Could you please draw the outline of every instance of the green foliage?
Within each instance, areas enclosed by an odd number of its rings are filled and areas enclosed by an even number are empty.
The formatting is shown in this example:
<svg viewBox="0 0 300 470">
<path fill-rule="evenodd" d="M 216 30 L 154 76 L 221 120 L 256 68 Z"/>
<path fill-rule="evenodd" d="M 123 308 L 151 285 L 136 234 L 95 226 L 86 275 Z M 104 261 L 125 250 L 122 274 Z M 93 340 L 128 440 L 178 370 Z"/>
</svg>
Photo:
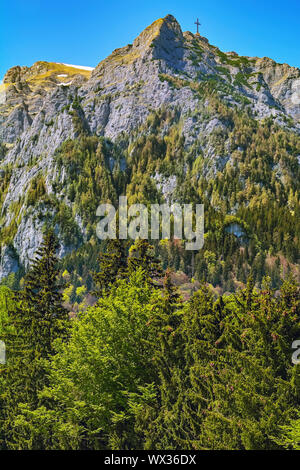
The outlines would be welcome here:
<svg viewBox="0 0 300 470">
<path fill-rule="evenodd" d="M 296 411 L 299 407 L 300 389 L 299 365 L 293 366 L 291 359 L 291 345 L 300 335 L 300 302 L 299 287 L 292 277 L 283 282 L 279 293 L 274 295 L 269 278 L 263 279 L 261 291 L 255 288 L 253 278 L 249 277 L 246 287 L 230 295 L 216 298 L 206 284 L 202 284 L 189 300 L 184 302 L 172 282 L 172 273 L 168 270 L 163 278 L 162 289 L 157 283 L 162 273 L 152 247 L 144 240 L 139 240 L 131 247 L 126 259 L 126 250 L 120 241 L 111 242 L 106 252 L 100 255 L 101 270 L 98 276 L 100 295 L 96 303 L 69 325 L 66 310 L 60 305 L 74 293 L 79 297 L 85 294 L 84 285 L 72 286 L 62 294 L 63 286 L 59 284 L 56 255 L 57 243 L 51 231 L 46 236 L 33 267 L 26 277 L 23 291 L 15 296 L 5 287 L 0 288 L 0 336 L 7 343 L 8 363 L 1 366 L 0 383 L 1 447 L 12 449 L 139 449 L 214 450 L 273 449 L 298 446 L 298 424 Z M 209 266 L 216 266 L 216 254 L 206 249 L 204 257 Z M 65 270 L 60 277 L 70 280 L 69 271 Z"/>
<path fill-rule="evenodd" d="M 300 420 L 298 416 L 297 419 L 293 419 L 288 425 L 284 426 L 282 426 L 281 431 L 282 431 L 279 437 L 273 440 L 279 444 L 285 447 L 286 449 L 291 450 L 300 450 Z"/>
<path fill-rule="evenodd" d="M 23 426 L 25 412 L 36 408 L 39 403 L 38 392 L 47 384 L 46 370 L 45 368 L 47 361 L 54 352 L 54 341 L 59 338 L 63 339 L 67 337 L 69 324 L 67 311 L 61 306 L 62 300 L 60 292 L 61 287 L 57 282 L 58 273 L 56 253 L 58 246 L 57 241 L 52 232 L 48 232 L 41 247 L 38 251 L 31 269 L 25 279 L 25 285 L 23 290 L 15 294 L 13 298 L 13 305 L 10 304 L 1 333 L 1 338 L 5 342 L 7 354 L 7 363 L 1 366 L 0 399 L 2 406 L 0 418 L 3 432 L 2 442 L 3 448 L 17 449 L 40 448 L 40 438 L 35 440 L 27 426 Z"/>
<path fill-rule="evenodd" d="M 146 280 L 155 287 L 158 280 L 163 276 L 160 260 L 155 258 L 154 249 L 147 240 L 138 240 L 132 245 L 127 254 L 128 243 L 118 239 L 107 241 L 107 252 L 100 252 L 99 261 L 100 271 L 93 274 L 94 283 L 96 286 L 96 294 L 103 295 L 109 291 L 114 283 L 118 280 L 127 277 L 138 269 L 142 269 Z"/>
<path fill-rule="evenodd" d="M 146 278 L 153 286 L 157 285 L 157 281 L 163 276 L 161 265 L 159 259 L 155 258 L 154 249 L 147 240 L 136 240 L 136 242 L 131 246 L 128 259 L 128 273 L 135 272 L 138 268 L 142 268 Z"/>
<path fill-rule="evenodd" d="M 144 435 L 144 445 L 146 449 L 209 449 L 213 450 L 266 449 L 279 448 L 273 438 L 281 433 L 280 426 L 286 424 L 299 405 L 299 366 L 294 367 L 291 362 L 291 342 L 300 334 L 299 311 L 300 302 L 299 292 L 293 282 L 284 282 L 280 299 L 274 297 L 267 284 L 262 292 L 255 292 L 251 278 L 246 289 L 234 296 L 215 301 L 206 287 L 202 287 L 184 307 L 179 317 L 181 321 L 176 330 L 171 329 L 172 346 L 168 355 L 164 348 L 163 363 L 158 363 L 159 385 L 146 395 L 144 390 L 136 400 L 137 404 L 133 408 L 136 419 L 136 429 Z"/>
<path fill-rule="evenodd" d="M 107 252 L 100 252 L 99 259 L 99 263 L 100 271 L 93 276 L 97 291 L 100 295 L 105 293 L 105 291 L 109 291 L 111 287 L 117 280 L 122 278 L 126 275 L 128 268 L 127 256 L 126 247 L 126 243 L 118 239 L 113 240 L 108 240 L 107 245 Z"/>
<path fill-rule="evenodd" d="M 250 84 L 249 85 L 247 78 L 248 80 L 249 75 L 245 74 L 241 72 L 238 72 L 235 77 L 234 84 L 234 85 L 243 86 L 250 88 L 252 88 Z"/>
<path fill-rule="evenodd" d="M 1 285 L 0 288 L 0 335 L 2 335 L 5 329 L 6 324 L 7 324 L 9 312 L 13 311 L 15 307 L 15 302 L 13 293 L 9 287 Z"/>
<path fill-rule="evenodd" d="M 62 202 L 59 206 L 58 210 L 55 215 L 54 219 L 54 223 L 58 223 L 59 225 L 62 237 L 62 241 L 69 245 L 78 246 L 82 239 L 81 234 L 79 228 L 74 219 L 71 208 L 63 203 Z"/>
<path fill-rule="evenodd" d="M 64 190 L 68 186 L 67 195 L 73 204 L 73 208 L 77 209 L 84 222 L 93 223 L 96 219 L 96 209 L 101 202 L 115 202 L 116 198 L 116 191 L 114 187 L 114 182 L 109 167 L 109 158 L 113 157 L 114 153 L 110 154 L 109 148 L 104 141 L 95 137 L 83 137 L 75 141 L 66 141 L 58 152 L 56 158 L 60 168 L 65 167 L 67 174 L 67 181 L 57 187 L 57 190 Z"/>
<path fill-rule="evenodd" d="M 27 205 L 30 206 L 30 205 L 34 206 L 37 202 L 39 200 L 43 198 L 47 193 L 44 176 L 40 175 L 39 175 L 32 179 L 27 195 Z"/>
<path fill-rule="evenodd" d="M 0 180 L 0 209 L 2 209 L 2 206 L 6 195 L 8 190 L 12 172 L 11 166 L 7 165 L 7 166 L 1 169 Z"/>
<path fill-rule="evenodd" d="M 79 320 L 74 325 L 69 343 L 60 347 L 59 353 L 53 360 L 50 371 L 50 385 L 41 393 L 41 398 L 50 403 L 56 403 L 54 420 L 52 411 L 44 408 L 37 408 L 33 415 L 35 429 L 41 438 L 40 427 L 48 424 L 43 445 L 56 448 L 73 449 L 135 448 L 136 438 L 131 419 L 128 393 L 138 391 L 140 387 L 153 377 L 151 370 L 152 360 L 151 350 L 149 346 L 149 336 L 151 332 L 147 324 L 151 309 L 152 302 L 157 298 L 157 294 L 145 280 L 141 270 L 131 275 L 130 279 L 118 281 L 117 285 Z"/>
<path fill-rule="evenodd" d="M 256 121 L 245 105 L 237 107 L 228 104 L 222 96 L 230 94 L 237 102 L 240 96 L 233 96 L 230 83 L 224 79 L 206 76 L 199 76 L 199 82 L 191 82 L 175 76 L 176 86 L 189 86 L 199 98 L 199 109 L 190 114 L 197 124 L 201 118 L 204 126 L 217 116 L 224 126 L 203 137 L 187 148 L 182 132 L 181 116 L 176 109 L 172 111 L 164 108 L 150 113 L 145 123 L 131 133 L 130 137 L 121 134 L 115 143 L 93 136 L 82 136 L 72 141 L 66 141 L 57 152 L 55 158 L 61 174 L 54 186 L 55 190 L 64 196 L 66 203 L 55 203 L 54 208 L 56 213 L 55 220 L 61 228 L 65 241 L 71 241 L 77 251 L 66 256 L 64 263 L 70 273 L 72 285 L 76 285 L 76 277 L 81 276 L 89 290 L 92 285 L 90 273 L 82 260 L 89 261 L 91 270 L 99 270 L 95 255 L 97 250 L 95 243 L 96 209 L 100 203 L 110 202 L 117 207 L 119 195 L 127 195 L 129 205 L 136 203 L 148 204 L 165 202 L 161 181 L 169 177 L 176 178 L 176 186 L 172 191 L 172 199 L 182 203 L 189 201 L 205 204 L 205 248 L 195 255 L 195 278 L 204 279 L 216 287 L 221 286 L 223 292 L 231 291 L 245 282 L 251 270 L 257 285 L 261 285 L 264 274 L 271 276 L 273 286 L 279 288 L 281 271 L 297 270 L 298 254 L 300 249 L 299 184 L 297 157 L 300 152 L 299 137 L 294 133 L 279 127 L 272 120 Z M 172 242 L 167 246 L 160 246 L 154 241 L 155 250 L 164 263 L 164 267 L 180 269 L 191 276 L 191 255 Z M 240 239 L 225 229 L 229 219 L 235 219 L 248 235 L 245 239 Z M 76 239 L 82 244 L 77 224 L 78 216 L 86 228 L 85 241 L 81 250 L 77 248 Z M 207 146 L 214 148 L 215 156 L 213 160 L 206 157 L 201 150 Z M 214 266 L 203 257 L 205 250 L 215 253 L 216 259 Z M 17 226 L 6 227 L 5 239 L 10 240 L 15 233 Z M 240 73 L 248 79 L 250 75 L 241 69 Z M 60 178 L 64 171 L 64 181 Z"/>
</svg>

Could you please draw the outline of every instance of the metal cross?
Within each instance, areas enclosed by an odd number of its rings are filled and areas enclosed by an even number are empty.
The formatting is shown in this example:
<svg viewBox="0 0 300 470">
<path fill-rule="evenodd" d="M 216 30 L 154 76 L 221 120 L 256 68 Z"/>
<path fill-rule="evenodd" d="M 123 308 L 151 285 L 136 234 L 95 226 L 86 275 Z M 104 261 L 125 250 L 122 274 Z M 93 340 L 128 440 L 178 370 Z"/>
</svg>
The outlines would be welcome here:
<svg viewBox="0 0 300 470">
<path fill-rule="evenodd" d="M 199 34 L 199 26 L 201 25 L 198 18 L 197 17 L 197 21 L 195 23 L 197 26 L 197 34 Z"/>
</svg>

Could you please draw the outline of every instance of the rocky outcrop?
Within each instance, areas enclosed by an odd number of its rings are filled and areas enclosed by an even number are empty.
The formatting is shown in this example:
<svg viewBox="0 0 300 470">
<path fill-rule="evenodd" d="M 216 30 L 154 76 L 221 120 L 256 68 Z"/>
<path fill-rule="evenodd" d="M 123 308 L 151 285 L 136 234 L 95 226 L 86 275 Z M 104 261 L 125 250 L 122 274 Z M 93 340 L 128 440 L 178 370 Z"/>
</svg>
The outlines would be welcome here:
<svg viewBox="0 0 300 470">
<path fill-rule="evenodd" d="M 12 173 L 1 208 L 2 226 L 7 227 L 11 223 L 10 208 L 13 204 L 24 204 L 20 210 L 21 217 L 13 242 L 21 263 L 27 266 L 42 238 L 42 224 L 34 215 L 28 215 L 24 200 L 32 181 L 38 173 L 45 175 L 47 190 L 51 194 L 53 183 L 64 175 L 58 175 L 53 160 L 53 154 L 64 141 L 75 138 L 82 129 L 88 134 L 103 136 L 115 141 L 121 133 L 129 134 L 145 121 L 151 111 L 164 107 L 177 110 L 181 117 L 181 130 L 187 147 L 192 147 L 200 136 L 205 137 L 205 153 L 210 164 L 206 171 L 216 175 L 226 164 L 231 155 L 218 157 L 209 140 L 216 132 L 228 132 L 227 125 L 216 116 L 208 121 L 204 120 L 205 107 L 199 98 L 199 85 L 213 82 L 216 90 L 229 105 L 238 105 L 243 99 L 259 120 L 272 115 L 275 121 L 295 132 L 300 132 L 300 70 L 284 64 L 278 64 L 267 58 L 240 57 L 234 52 L 223 53 L 206 39 L 188 32 L 183 33 L 175 18 L 169 15 L 156 21 L 142 32 L 133 43 L 114 51 L 92 71 L 64 64 L 37 62 L 31 67 L 14 67 L 7 72 L 0 88 L 0 171 L 9 167 Z M 17 266 L 7 248 L 2 250 L 0 265 L 0 278 L 13 271 Z M 177 181 L 175 175 L 165 180 L 159 175 L 153 175 L 157 187 L 168 197 Z M 65 245 L 62 254 L 69 250 Z"/>
<path fill-rule="evenodd" d="M 16 254 L 15 250 L 11 247 L 7 246 L 3 246 L 1 249 L 0 264 L 0 281 L 11 274 L 17 272 L 20 266 L 19 265 L 18 257 Z"/>
</svg>

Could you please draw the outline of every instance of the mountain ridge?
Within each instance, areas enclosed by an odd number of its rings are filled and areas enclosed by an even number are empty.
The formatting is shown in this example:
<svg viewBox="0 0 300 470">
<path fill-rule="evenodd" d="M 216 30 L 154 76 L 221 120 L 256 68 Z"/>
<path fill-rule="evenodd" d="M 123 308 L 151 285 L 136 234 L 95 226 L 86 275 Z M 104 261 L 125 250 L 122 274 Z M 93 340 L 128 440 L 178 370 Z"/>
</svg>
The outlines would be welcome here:
<svg viewBox="0 0 300 470">
<path fill-rule="evenodd" d="M 63 189 L 69 170 L 67 164 L 60 169 L 56 158 L 65 142 L 86 138 L 108 139 L 117 153 L 118 141 L 124 139 L 121 148 L 129 147 L 117 159 L 108 149 L 101 172 L 108 172 L 105 178 L 113 178 L 113 172 L 120 167 L 121 177 L 130 168 L 132 180 L 127 183 L 131 192 L 135 176 L 130 157 L 138 146 L 139 139 L 154 132 L 156 119 L 160 119 L 162 128 L 158 127 L 162 140 L 177 138 L 181 152 L 193 155 L 193 165 L 201 157 L 202 174 L 207 178 L 214 178 L 230 164 L 234 166 L 239 153 L 246 155 L 248 144 L 247 140 L 236 148 L 232 145 L 232 136 L 238 123 L 237 113 L 251 116 L 253 133 L 260 131 L 255 126 L 264 128 L 266 120 L 271 120 L 273 125 L 286 134 L 285 139 L 298 139 L 300 131 L 300 106 L 292 100 L 300 75 L 300 70 L 285 64 L 279 64 L 267 58 L 251 58 L 239 56 L 234 52 L 223 53 L 206 39 L 189 32 L 182 32 L 179 24 L 171 14 L 150 24 L 131 44 L 115 50 L 91 71 L 56 63 L 38 62 L 31 67 L 14 67 L 7 72 L 0 93 L 0 183 L 3 187 L 0 204 L 1 215 L 0 224 L 2 247 L 0 262 L 0 280 L 23 265 L 27 268 L 42 238 L 43 227 L 48 216 L 55 219 L 56 209 L 43 206 L 38 217 L 36 208 L 28 206 L 29 191 L 42 179 L 41 196 L 54 197 L 71 209 L 73 221 L 79 234 L 78 239 L 88 240 L 84 219 Z M 151 170 L 151 183 L 162 192 L 162 198 L 175 199 L 179 177 L 163 175 L 159 170 Z M 295 184 L 292 180 L 291 170 L 274 161 L 270 168 L 282 184 L 289 184 L 295 192 Z M 76 248 L 76 244 L 63 242 L 60 254 L 62 258 Z M 298 142 L 291 158 L 297 166 Z M 62 223 L 57 223 L 57 232 L 62 239 Z M 176 146 L 170 152 L 176 155 Z M 221 146 L 217 139 L 224 139 Z M 241 180 L 241 188 L 245 183 Z"/>
<path fill-rule="evenodd" d="M 214 46 L 210 45 L 206 39 L 188 32 L 182 33 L 179 25 L 171 14 L 164 18 L 156 21 L 142 32 L 135 40 L 133 44 L 116 50 L 109 56 L 98 64 L 91 74 L 87 71 L 78 70 L 72 74 L 62 66 L 61 73 L 66 72 L 68 76 L 75 76 L 77 80 L 66 81 L 66 85 L 83 85 L 82 93 L 83 97 L 86 89 L 102 97 L 105 93 L 95 93 L 95 90 L 102 88 L 110 93 L 113 84 L 122 84 L 122 69 L 126 67 L 126 84 L 136 82 L 137 76 L 140 81 L 154 77 L 158 74 L 167 74 L 182 73 L 188 75 L 187 79 L 191 81 L 198 80 L 201 73 L 207 76 L 217 74 L 221 75 L 225 82 L 231 81 L 238 92 L 243 94 L 247 99 L 251 99 L 261 118 L 271 114 L 277 107 L 277 114 L 283 113 L 295 119 L 299 128 L 299 106 L 294 106 L 290 98 L 293 94 L 292 87 L 295 80 L 300 79 L 300 70 L 285 64 L 276 64 L 272 59 L 264 58 L 250 58 L 237 56 L 233 53 L 224 53 Z M 8 71 L 4 79 L 4 85 L 6 89 L 2 93 L 1 102 L 8 102 L 13 91 L 20 93 L 11 100 L 18 98 L 22 99 L 21 90 L 16 89 L 22 82 L 23 90 L 23 96 L 26 87 L 40 81 L 44 91 L 50 91 L 55 89 L 54 70 L 59 64 L 38 62 L 31 67 L 14 67 Z M 27 112 L 26 103 L 22 110 L 24 124 L 11 135 L 3 134 L 2 141 L 12 143 L 28 125 L 29 121 L 36 115 Z M 108 137 L 112 138 L 124 129 L 113 131 L 109 129 L 107 133 Z M 48 69 L 44 75 L 36 72 L 36 68 Z M 162 94 L 157 101 L 160 105 L 164 98 Z M 146 67 L 140 66 L 139 61 L 147 62 Z M 8 120 L 9 128 L 13 127 L 13 120 Z M 83 78 L 88 78 L 88 84 L 82 84 Z M 159 92 L 157 86 L 150 91 L 154 93 Z M 134 67 L 139 67 L 138 74 L 134 74 Z M 140 113 L 146 114 L 147 110 L 140 109 Z M 118 92 L 123 91 L 124 83 L 123 88 L 117 87 Z M 15 85 L 13 90 L 9 90 L 10 85 Z M 91 132 L 98 131 L 92 127 Z M 39 106 L 43 103 L 39 99 Z M 56 73 L 56 78 L 61 74 Z M 30 92 L 25 98 L 29 98 Z M 159 62 L 159 65 L 152 63 Z M 103 111 L 105 115 L 105 105 Z"/>
</svg>

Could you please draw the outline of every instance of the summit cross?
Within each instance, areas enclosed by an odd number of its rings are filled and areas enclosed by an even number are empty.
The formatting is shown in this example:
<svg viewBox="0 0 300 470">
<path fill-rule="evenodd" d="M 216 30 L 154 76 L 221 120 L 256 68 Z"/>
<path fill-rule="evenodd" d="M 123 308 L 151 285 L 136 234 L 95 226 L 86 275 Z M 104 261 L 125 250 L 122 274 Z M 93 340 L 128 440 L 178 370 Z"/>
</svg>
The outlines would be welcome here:
<svg viewBox="0 0 300 470">
<path fill-rule="evenodd" d="M 197 21 L 195 23 L 197 26 L 197 34 L 199 34 L 199 26 L 201 25 L 198 18 L 197 17 Z"/>
</svg>

